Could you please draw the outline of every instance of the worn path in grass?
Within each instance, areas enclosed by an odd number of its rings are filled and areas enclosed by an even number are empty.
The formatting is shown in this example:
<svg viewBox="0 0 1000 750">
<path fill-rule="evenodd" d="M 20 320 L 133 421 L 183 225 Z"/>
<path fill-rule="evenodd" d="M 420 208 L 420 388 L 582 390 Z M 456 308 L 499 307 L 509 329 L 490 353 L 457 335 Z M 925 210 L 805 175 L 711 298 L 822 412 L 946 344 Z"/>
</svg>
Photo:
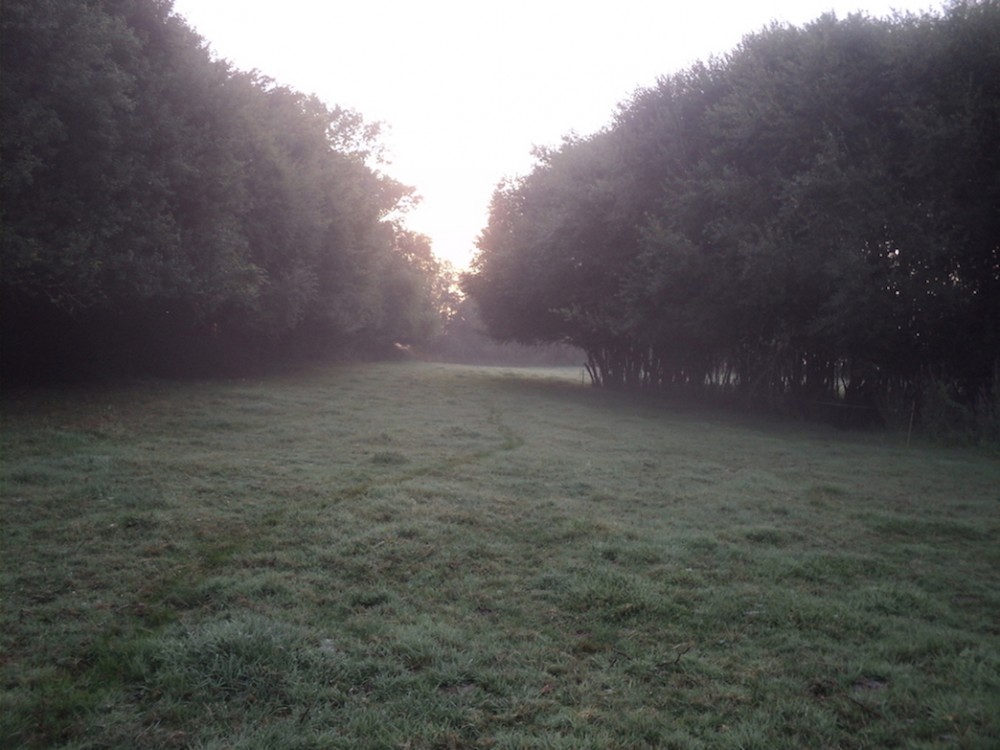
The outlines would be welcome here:
<svg viewBox="0 0 1000 750">
<path fill-rule="evenodd" d="M 263 382 L 140 384 L 122 388 L 5 394 L 3 402 L 0 747 L 269 748 L 993 748 L 1000 742 L 1000 462 L 981 453 L 917 446 L 907 450 L 896 438 L 734 418 L 582 388 L 575 373 L 409 364 L 348 366 Z"/>
</svg>

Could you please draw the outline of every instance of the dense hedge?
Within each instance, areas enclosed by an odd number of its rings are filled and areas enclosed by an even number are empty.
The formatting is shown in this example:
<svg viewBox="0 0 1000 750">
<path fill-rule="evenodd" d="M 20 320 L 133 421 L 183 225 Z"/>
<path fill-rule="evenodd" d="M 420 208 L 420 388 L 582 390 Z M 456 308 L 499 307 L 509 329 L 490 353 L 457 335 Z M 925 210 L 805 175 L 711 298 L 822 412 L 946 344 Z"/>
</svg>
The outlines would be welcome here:
<svg viewBox="0 0 1000 750">
<path fill-rule="evenodd" d="M 412 191 L 378 171 L 378 129 L 357 115 L 212 58 L 204 41 L 173 13 L 170 0 L 5 0 L 2 7 L 0 115 L 2 265 L 0 269 L 2 364 L 4 377 L 35 377 L 95 370 L 213 371 L 300 352 L 383 345 L 424 337 L 437 316 L 431 295 L 435 266 L 428 243 L 391 221 L 412 199 Z"/>
<path fill-rule="evenodd" d="M 559 148 L 540 150 L 534 171 L 497 189 L 473 271 L 464 282 L 494 336 L 505 340 L 570 342 L 587 350 L 592 378 L 601 385 L 675 389 L 851 421 L 909 417 L 930 390 L 972 413 L 996 408 L 1000 379 L 1000 2 L 956 2 L 944 13 L 883 19 L 825 16 L 802 28 L 776 25 L 749 36 L 730 54 L 662 79 L 623 104 L 610 125 L 592 136 L 568 138 Z"/>
</svg>

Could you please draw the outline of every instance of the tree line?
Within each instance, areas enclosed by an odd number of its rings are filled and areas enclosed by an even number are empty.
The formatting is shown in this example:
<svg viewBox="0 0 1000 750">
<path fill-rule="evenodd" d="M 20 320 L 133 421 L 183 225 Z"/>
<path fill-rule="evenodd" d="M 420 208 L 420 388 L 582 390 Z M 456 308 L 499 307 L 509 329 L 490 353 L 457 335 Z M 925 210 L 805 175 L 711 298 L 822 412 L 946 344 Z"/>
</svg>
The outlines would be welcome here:
<svg viewBox="0 0 1000 750">
<path fill-rule="evenodd" d="M 336 107 L 213 57 L 206 44 L 173 10 L 171 0 L 5 0 L 0 18 L 0 159 L 0 238 L 0 337 L 4 378 L 29 378 L 86 371 L 218 372 L 303 353 L 414 342 L 428 336 L 438 320 L 439 268 L 427 238 L 404 229 L 399 219 L 415 199 L 412 189 L 383 174 L 378 127 L 352 111 Z"/>
<path fill-rule="evenodd" d="M 747 36 L 731 53 L 663 78 L 621 104 L 608 127 L 588 136 L 568 136 L 558 147 L 537 149 L 534 170 L 498 186 L 465 289 L 477 304 L 491 333 L 502 340 L 568 342 L 585 349 L 590 376 L 597 385 L 680 391 L 850 421 L 921 416 L 940 408 L 981 415 L 1000 406 L 1000 2 L 959 0 L 940 13 L 886 18 L 824 16 L 802 28 L 777 24 Z"/>
</svg>

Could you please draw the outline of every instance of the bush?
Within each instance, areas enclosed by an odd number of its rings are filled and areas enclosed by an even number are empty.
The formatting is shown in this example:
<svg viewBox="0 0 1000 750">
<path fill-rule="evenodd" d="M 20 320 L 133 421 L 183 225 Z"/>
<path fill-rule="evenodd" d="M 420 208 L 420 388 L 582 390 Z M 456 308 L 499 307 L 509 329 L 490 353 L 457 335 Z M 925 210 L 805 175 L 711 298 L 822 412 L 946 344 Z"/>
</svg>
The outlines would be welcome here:
<svg viewBox="0 0 1000 750">
<path fill-rule="evenodd" d="M 940 379 L 933 379 L 922 390 L 920 405 L 920 426 L 923 432 L 934 439 L 952 445 L 975 445 L 1000 444 L 1000 393 L 990 392 L 983 387 L 971 403 L 964 403 L 958 399 L 952 385 Z"/>
</svg>

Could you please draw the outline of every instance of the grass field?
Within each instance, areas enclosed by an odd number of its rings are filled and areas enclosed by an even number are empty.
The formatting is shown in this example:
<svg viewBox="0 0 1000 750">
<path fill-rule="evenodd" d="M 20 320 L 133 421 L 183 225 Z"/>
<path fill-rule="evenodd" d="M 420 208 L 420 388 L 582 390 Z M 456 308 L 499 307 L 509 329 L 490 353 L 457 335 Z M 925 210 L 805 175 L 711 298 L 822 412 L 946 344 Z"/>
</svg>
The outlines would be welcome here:
<svg viewBox="0 0 1000 750">
<path fill-rule="evenodd" d="M 913 445 L 891 436 L 758 421 L 609 394 L 580 386 L 580 374 L 406 363 L 347 366 L 261 382 L 148 383 L 116 388 L 4 394 L 2 430 L 2 622 L 0 626 L 0 746 L 7 748 L 762 748 L 1000 748 L 1000 460 L 981 453 Z"/>
</svg>

